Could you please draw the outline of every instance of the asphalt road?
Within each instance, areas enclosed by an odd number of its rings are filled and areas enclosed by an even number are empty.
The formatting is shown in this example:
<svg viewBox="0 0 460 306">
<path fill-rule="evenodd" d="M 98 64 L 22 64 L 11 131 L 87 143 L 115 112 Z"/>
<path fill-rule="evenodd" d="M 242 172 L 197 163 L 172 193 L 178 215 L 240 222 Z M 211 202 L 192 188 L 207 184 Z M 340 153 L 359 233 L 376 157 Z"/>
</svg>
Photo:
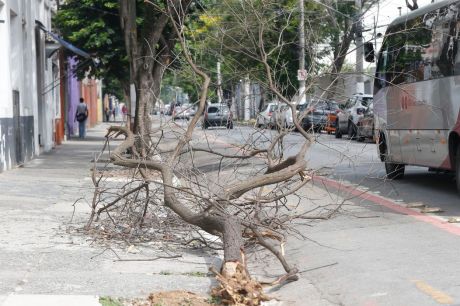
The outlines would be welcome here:
<svg viewBox="0 0 460 306">
<path fill-rule="evenodd" d="M 348 140 L 345 136 L 341 139 L 337 139 L 332 135 L 324 133 L 314 135 L 315 142 L 311 147 L 306 157 L 310 168 L 341 182 L 357 184 L 363 188 L 402 203 L 410 203 L 419 202 L 431 207 L 439 207 L 444 211 L 436 214 L 447 219 L 447 218 L 460 216 L 460 197 L 456 190 L 453 174 L 430 172 L 427 168 L 411 166 L 406 167 L 405 177 L 401 180 L 386 180 L 384 165 L 377 156 L 376 145 L 370 141 L 360 142 Z M 263 135 L 269 138 L 276 134 L 276 131 L 264 130 L 257 132 L 251 127 L 244 127 L 240 126 L 231 131 L 224 128 L 214 128 L 206 130 L 206 134 L 225 140 L 233 144 L 242 144 L 251 137 L 259 140 Z M 298 132 L 292 132 L 285 139 L 285 152 L 287 156 L 295 154 L 302 144 L 303 138 Z"/>
<path fill-rule="evenodd" d="M 433 173 L 424 168 L 408 167 L 405 179 L 400 181 L 386 181 L 384 166 L 377 158 L 375 144 L 338 139 L 324 133 L 316 136 L 316 141 L 307 154 L 309 168 L 316 170 L 320 176 L 314 184 L 324 189 L 324 193 L 311 195 L 318 201 L 340 201 L 347 198 L 349 204 L 341 214 L 329 220 L 307 225 L 299 225 L 298 228 L 308 239 L 291 239 L 286 250 L 287 255 L 302 271 L 300 280 L 272 292 L 298 305 L 460 305 L 460 226 L 446 222 L 449 217 L 460 216 L 460 197 L 455 190 L 455 183 L 451 175 Z M 258 140 L 272 137 L 276 131 L 265 130 L 255 133 L 251 127 L 238 126 L 233 131 L 219 128 L 196 132 L 199 136 L 232 144 L 241 144 L 254 139 Z M 285 137 L 285 155 L 293 155 L 302 143 L 302 137 L 295 132 Z M 408 203 L 421 202 L 430 207 L 439 207 L 445 212 L 432 214 L 422 214 L 419 209 L 406 208 Z M 265 265 L 266 270 L 276 274 L 277 262 Z M 335 199 L 331 194 L 339 195 Z"/>
</svg>

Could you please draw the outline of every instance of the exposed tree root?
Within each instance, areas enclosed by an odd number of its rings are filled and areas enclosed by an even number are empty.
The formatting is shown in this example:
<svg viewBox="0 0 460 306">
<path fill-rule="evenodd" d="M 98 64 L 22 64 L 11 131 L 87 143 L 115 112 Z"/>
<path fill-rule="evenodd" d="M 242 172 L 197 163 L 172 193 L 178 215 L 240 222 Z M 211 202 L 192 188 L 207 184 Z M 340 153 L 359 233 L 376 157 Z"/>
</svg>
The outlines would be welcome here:
<svg viewBox="0 0 460 306">
<path fill-rule="evenodd" d="M 223 304 L 226 305 L 245 306 L 260 305 L 261 302 L 270 300 L 271 298 L 264 294 L 262 285 L 256 280 L 251 278 L 244 265 L 239 262 L 228 262 L 224 264 L 223 273 L 218 273 L 215 269 L 211 268 L 211 271 L 216 274 L 216 278 L 219 282 L 219 286 L 213 288 L 211 293 L 213 297 L 220 299 Z"/>
</svg>

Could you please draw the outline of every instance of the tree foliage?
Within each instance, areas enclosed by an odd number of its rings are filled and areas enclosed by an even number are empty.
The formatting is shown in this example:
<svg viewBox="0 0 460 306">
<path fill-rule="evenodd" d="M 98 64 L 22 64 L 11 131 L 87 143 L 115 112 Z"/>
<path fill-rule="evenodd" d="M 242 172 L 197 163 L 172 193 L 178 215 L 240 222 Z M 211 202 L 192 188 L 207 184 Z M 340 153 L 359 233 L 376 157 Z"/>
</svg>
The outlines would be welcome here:
<svg viewBox="0 0 460 306">
<path fill-rule="evenodd" d="M 69 0 L 62 4 L 53 21 L 54 25 L 65 39 L 89 53 L 99 61 L 97 66 L 92 65 L 89 71 L 91 75 L 104 79 L 105 91 L 120 97 L 122 94 L 121 88 L 127 93 L 129 81 L 128 64 L 123 38 L 120 34 L 121 30 L 118 11 L 119 7 L 117 0 Z M 89 66 L 82 66 L 87 70 L 79 70 L 78 75 L 81 79 L 88 70 Z"/>
</svg>

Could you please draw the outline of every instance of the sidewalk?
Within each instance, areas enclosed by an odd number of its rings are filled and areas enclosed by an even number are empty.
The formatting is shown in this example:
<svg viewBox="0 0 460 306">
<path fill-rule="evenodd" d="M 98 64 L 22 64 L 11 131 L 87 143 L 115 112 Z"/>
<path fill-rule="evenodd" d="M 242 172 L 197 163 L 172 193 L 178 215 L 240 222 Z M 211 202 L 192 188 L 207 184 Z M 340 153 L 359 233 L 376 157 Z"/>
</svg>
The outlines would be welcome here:
<svg viewBox="0 0 460 306">
<path fill-rule="evenodd" d="M 102 124 L 88 131 L 88 136 L 85 140 L 71 139 L 51 152 L 43 154 L 23 167 L 0 173 L 0 250 L 0 305 L 71 305 L 54 296 L 66 295 L 79 305 L 98 305 L 91 296 L 144 297 L 153 291 L 168 290 L 187 290 L 205 294 L 209 289 L 212 280 L 207 277 L 190 275 L 206 275 L 209 265 L 216 264 L 217 258 L 189 252 L 177 259 L 162 259 L 154 261 L 114 261 L 118 259 L 112 251 L 92 243 L 89 236 L 68 234 L 66 230 L 70 227 L 81 228 L 88 217 L 89 205 L 82 202 L 76 205 L 75 213 L 71 222 L 75 201 L 83 196 L 89 204 L 92 196 L 92 186 L 90 178 L 91 159 L 101 149 L 107 124 Z M 162 254 L 156 249 L 140 248 L 140 254 L 130 254 L 124 249 L 112 248 L 121 258 L 152 258 Z M 34 304 L 27 303 L 30 299 L 35 300 Z"/>
</svg>

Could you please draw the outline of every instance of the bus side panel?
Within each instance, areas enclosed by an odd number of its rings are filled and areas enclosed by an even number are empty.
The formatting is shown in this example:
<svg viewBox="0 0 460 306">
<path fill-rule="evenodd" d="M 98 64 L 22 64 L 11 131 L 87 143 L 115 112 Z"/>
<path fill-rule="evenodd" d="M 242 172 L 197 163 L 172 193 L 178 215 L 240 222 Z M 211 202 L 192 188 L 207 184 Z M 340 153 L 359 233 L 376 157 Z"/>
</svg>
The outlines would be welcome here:
<svg viewBox="0 0 460 306">
<path fill-rule="evenodd" d="M 394 162 L 440 168 L 445 168 L 445 160 L 449 158 L 448 143 L 448 137 L 449 131 L 453 130 L 459 116 L 460 102 L 460 76 L 451 77 L 396 86 L 390 86 L 378 91 L 374 99 L 374 110 L 376 118 L 376 129 L 387 131 L 389 156 Z M 396 139 L 397 134 L 401 137 L 399 143 Z M 398 131 L 397 133 L 390 131 Z"/>
</svg>

